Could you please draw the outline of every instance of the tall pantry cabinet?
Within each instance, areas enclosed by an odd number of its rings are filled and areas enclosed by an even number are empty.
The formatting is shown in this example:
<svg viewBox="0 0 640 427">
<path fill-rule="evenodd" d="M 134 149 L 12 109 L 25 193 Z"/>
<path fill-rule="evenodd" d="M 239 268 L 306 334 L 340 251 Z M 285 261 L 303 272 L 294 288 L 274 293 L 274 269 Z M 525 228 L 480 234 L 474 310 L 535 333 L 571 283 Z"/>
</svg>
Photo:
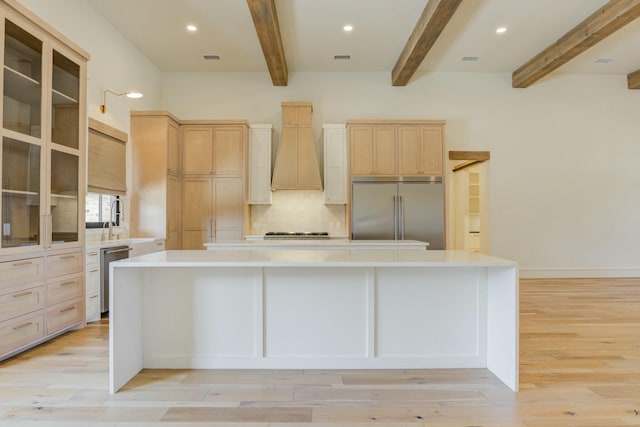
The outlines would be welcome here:
<svg viewBox="0 0 640 427">
<path fill-rule="evenodd" d="M 164 238 L 166 250 L 180 249 L 180 206 L 181 202 L 180 185 L 181 164 L 180 159 L 180 135 L 179 120 L 166 111 L 131 111 L 131 123 L 133 191 L 131 191 L 131 234 L 135 236 Z"/>
<path fill-rule="evenodd" d="M 248 155 L 248 123 L 244 121 L 190 121 L 183 124 L 182 131 L 183 166 L 182 249 L 203 249 L 206 242 L 243 239 L 249 216 L 247 200 L 248 183 L 246 178 Z"/>
<path fill-rule="evenodd" d="M 0 209 L 0 359 L 8 357 L 70 329 L 84 326 L 84 237 L 82 233 L 84 228 L 86 117 L 86 65 L 89 55 L 60 35 L 14 0 L 1 0 L 0 5 L 0 33 L 2 37 L 1 49 L 3 61 L 2 78 L 2 121 L 0 145 L 0 174 L 2 178 Z"/>
</svg>

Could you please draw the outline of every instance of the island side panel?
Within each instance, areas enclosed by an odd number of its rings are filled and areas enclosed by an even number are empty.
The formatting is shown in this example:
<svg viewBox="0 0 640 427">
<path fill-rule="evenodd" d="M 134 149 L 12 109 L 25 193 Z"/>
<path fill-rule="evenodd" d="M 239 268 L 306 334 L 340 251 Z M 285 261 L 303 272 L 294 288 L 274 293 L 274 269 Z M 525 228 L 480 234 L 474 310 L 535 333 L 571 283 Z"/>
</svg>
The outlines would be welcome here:
<svg viewBox="0 0 640 427">
<path fill-rule="evenodd" d="M 426 368 L 466 368 L 486 366 L 486 284 L 480 268 L 429 267 L 379 267 L 377 277 L 377 340 L 376 357 L 390 362 L 395 361 L 407 366 Z"/>
<path fill-rule="evenodd" d="M 369 314 L 370 286 L 373 276 L 373 268 L 353 268 L 347 267 L 327 268 L 323 267 L 313 268 L 285 267 L 287 268 L 265 268 L 264 312 L 265 320 L 265 354 L 267 358 L 278 359 L 296 359 L 310 366 L 314 363 L 319 367 L 330 368 L 332 361 L 353 358 L 366 359 L 369 353 L 369 331 L 371 327 Z"/>
<path fill-rule="evenodd" d="M 488 297 L 488 317 L 487 321 L 488 329 L 487 367 L 501 380 L 514 391 L 518 391 L 519 385 L 519 286 L 517 265 L 512 267 L 491 267 L 487 269 Z"/>
<path fill-rule="evenodd" d="M 150 268 L 145 277 L 145 298 L 143 303 L 144 323 L 144 367 L 149 368 L 211 368 L 226 367 L 226 360 L 254 360 L 262 356 L 261 296 L 262 290 L 262 269 L 258 267 L 176 267 L 176 268 Z"/>
<path fill-rule="evenodd" d="M 117 268 L 110 263 L 109 340 L 110 393 L 115 393 L 139 372 L 143 369 L 143 330 L 141 310 L 143 296 L 142 292 L 143 270 L 136 268 Z"/>
</svg>

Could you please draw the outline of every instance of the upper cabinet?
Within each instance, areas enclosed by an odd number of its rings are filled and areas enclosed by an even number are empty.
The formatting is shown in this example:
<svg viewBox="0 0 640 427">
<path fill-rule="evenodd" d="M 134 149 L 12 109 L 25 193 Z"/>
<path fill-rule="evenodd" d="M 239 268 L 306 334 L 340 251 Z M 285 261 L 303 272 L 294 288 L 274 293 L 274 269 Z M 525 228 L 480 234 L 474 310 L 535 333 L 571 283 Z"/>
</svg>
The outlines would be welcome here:
<svg viewBox="0 0 640 427">
<path fill-rule="evenodd" d="M 216 124 L 192 124 L 184 125 L 182 130 L 183 156 L 183 175 L 209 175 L 242 177 L 244 174 L 246 157 L 247 123 L 228 123 Z"/>
<path fill-rule="evenodd" d="M 421 175 L 430 176 L 439 176 L 443 175 L 443 127 L 438 125 L 432 125 L 428 126 L 398 126 L 398 149 L 399 175 L 404 176 L 417 176 Z"/>
<path fill-rule="evenodd" d="M 249 169 L 248 173 L 249 179 L 249 189 L 248 204 L 272 204 L 272 194 L 270 186 L 271 180 L 271 164 L 272 128 L 272 124 L 255 124 L 250 126 L 249 135 Z"/>
<path fill-rule="evenodd" d="M 434 121 L 404 120 L 400 121 L 386 120 L 373 121 L 355 120 L 347 123 L 349 141 L 350 171 L 350 176 L 443 176 L 444 121 Z"/>
<path fill-rule="evenodd" d="M 1 154 L 2 189 L 0 254 L 30 252 L 51 248 L 80 247 L 82 238 L 81 231 L 84 227 L 84 166 L 85 162 L 86 106 L 85 99 L 87 54 L 72 48 L 7 5 L 3 5 L 1 17 L 4 52 L 2 112 L 3 111 Z"/>
<path fill-rule="evenodd" d="M 346 130 L 344 124 L 324 124 L 323 129 L 324 153 L 324 188 L 325 204 L 347 204 L 347 160 L 346 137 Z"/>
</svg>

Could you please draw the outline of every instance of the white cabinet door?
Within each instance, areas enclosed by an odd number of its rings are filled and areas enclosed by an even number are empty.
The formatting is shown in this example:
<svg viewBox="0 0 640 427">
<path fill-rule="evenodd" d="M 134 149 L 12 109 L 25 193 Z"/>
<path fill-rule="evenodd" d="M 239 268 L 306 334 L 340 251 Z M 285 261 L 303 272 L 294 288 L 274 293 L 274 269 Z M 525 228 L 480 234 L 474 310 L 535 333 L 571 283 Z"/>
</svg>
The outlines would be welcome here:
<svg viewBox="0 0 640 427">
<path fill-rule="evenodd" d="M 86 322 L 91 322 L 100 320 L 100 280 L 101 276 L 100 271 L 100 249 L 87 249 L 85 253 L 85 312 Z"/>
<path fill-rule="evenodd" d="M 271 153 L 272 125 L 267 124 L 250 125 L 249 140 L 249 204 L 272 204 L 271 185 Z"/>
<path fill-rule="evenodd" d="M 331 125 L 327 124 L 323 126 L 324 152 L 324 188 L 325 204 L 347 204 L 347 162 L 346 139 L 346 130 L 345 125 L 339 124 Z"/>
</svg>

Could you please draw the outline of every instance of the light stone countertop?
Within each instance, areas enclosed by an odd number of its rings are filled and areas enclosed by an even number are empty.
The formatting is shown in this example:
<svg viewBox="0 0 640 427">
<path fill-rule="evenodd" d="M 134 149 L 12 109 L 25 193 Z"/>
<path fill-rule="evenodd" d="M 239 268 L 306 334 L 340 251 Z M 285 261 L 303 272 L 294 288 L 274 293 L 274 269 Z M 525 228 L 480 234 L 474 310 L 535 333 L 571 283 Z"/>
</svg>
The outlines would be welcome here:
<svg viewBox="0 0 640 427">
<path fill-rule="evenodd" d="M 86 250 L 94 249 L 98 249 L 111 247 L 122 246 L 127 246 L 131 244 L 140 243 L 152 242 L 158 239 L 151 237 L 145 237 L 143 238 L 126 238 L 107 240 L 96 240 L 86 241 L 85 246 Z"/>
<path fill-rule="evenodd" d="M 243 240 L 219 242 L 205 243 L 204 245 L 208 250 L 223 249 L 244 249 L 248 248 L 255 249 L 271 248 L 276 249 L 286 249 L 290 248 L 303 249 L 343 249 L 360 248 L 381 249 L 385 248 L 389 249 L 409 247 L 427 249 L 429 244 L 424 242 L 413 240 L 359 240 L 337 239 L 270 239 L 268 240 Z"/>
<path fill-rule="evenodd" d="M 517 262 L 509 260 L 466 251 L 436 250 L 348 249 L 320 250 L 296 250 L 196 250 L 162 251 L 118 261 L 111 264 L 117 267 L 517 267 Z"/>
</svg>

